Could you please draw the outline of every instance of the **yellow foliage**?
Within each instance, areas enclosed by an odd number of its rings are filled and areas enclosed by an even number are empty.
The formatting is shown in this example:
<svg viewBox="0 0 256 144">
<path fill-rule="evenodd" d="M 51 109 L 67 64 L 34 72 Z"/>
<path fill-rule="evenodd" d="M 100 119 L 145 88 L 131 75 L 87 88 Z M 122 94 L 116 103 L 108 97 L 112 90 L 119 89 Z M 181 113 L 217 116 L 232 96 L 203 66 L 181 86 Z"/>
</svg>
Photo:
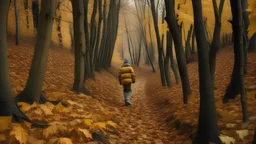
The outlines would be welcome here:
<svg viewBox="0 0 256 144">
<path fill-rule="evenodd" d="M 82 132 L 83 135 L 88 139 L 92 139 L 92 134 L 88 131 L 90 130 L 84 129 L 82 129 L 78 128 L 79 131 Z"/>
<path fill-rule="evenodd" d="M 110 127 L 116 128 L 117 126 L 117 124 L 112 121 L 108 121 L 106 122 L 107 126 L 112 126 Z"/>
<path fill-rule="evenodd" d="M 53 115 L 52 110 L 50 107 L 45 104 L 40 104 L 39 106 L 42 111 L 43 111 L 45 115 Z"/>
<path fill-rule="evenodd" d="M 54 107 L 53 111 L 56 112 L 60 112 L 61 113 L 66 112 L 70 112 L 72 109 L 72 107 L 67 107 L 67 108 L 62 105 L 60 101 L 57 105 L 57 106 Z"/>
<path fill-rule="evenodd" d="M 18 105 L 21 110 L 21 111 L 25 112 L 31 110 L 29 109 L 37 107 L 37 103 L 35 102 L 31 105 L 27 103 L 23 102 L 19 102 Z"/>
<path fill-rule="evenodd" d="M 244 137 L 249 135 L 249 134 L 248 130 L 237 130 L 236 133 L 240 136 L 238 137 L 242 140 L 244 140 Z"/>
<path fill-rule="evenodd" d="M 101 131 L 105 131 L 106 129 L 106 123 L 104 122 L 96 122 L 98 123 L 94 123 L 94 127 L 100 129 Z"/>
<path fill-rule="evenodd" d="M 12 120 L 12 116 L 1 116 L 0 119 L 0 131 L 3 131 L 7 129 L 10 125 Z"/>
<path fill-rule="evenodd" d="M 58 129 L 56 125 L 52 125 L 47 128 L 43 130 L 43 134 L 45 138 L 48 138 L 49 136 L 54 134 L 57 133 Z"/>
<path fill-rule="evenodd" d="M 222 135 L 219 136 L 219 137 L 223 144 L 232 144 L 233 142 L 233 144 L 237 141 L 233 138 L 228 136 Z"/>
<path fill-rule="evenodd" d="M 12 136 L 18 141 L 19 141 L 20 144 L 26 144 L 28 140 L 28 134 L 26 130 L 19 124 L 15 124 L 17 125 L 14 125 L 12 131 L 10 132 L 10 136 Z"/>
<path fill-rule="evenodd" d="M 55 138 L 51 139 L 48 143 L 51 144 L 73 144 L 72 140 L 69 138 L 61 137 L 63 138 Z"/>
<path fill-rule="evenodd" d="M 248 37 L 251 38 L 256 31 L 256 1 L 254 0 L 255 1 L 251 1 L 249 7 L 248 6 L 248 11 L 252 13 L 249 15 L 250 24 L 248 28 L 249 34 L 248 32 Z"/>
<path fill-rule="evenodd" d="M 93 127 L 93 121 L 90 119 L 85 119 L 83 122 L 85 125 L 86 126 L 90 128 L 91 130 Z"/>
</svg>

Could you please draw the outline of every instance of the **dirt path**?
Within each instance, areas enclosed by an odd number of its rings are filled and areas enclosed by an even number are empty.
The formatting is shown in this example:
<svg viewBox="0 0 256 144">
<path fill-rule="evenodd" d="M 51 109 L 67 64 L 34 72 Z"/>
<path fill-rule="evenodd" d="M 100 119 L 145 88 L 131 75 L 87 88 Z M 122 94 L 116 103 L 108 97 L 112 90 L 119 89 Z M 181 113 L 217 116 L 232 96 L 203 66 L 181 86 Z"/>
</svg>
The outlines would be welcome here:
<svg viewBox="0 0 256 144">
<path fill-rule="evenodd" d="M 118 106 L 119 111 L 117 117 L 120 127 L 121 125 L 119 139 L 115 143 L 139 143 L 143 144 L 150 143 L 155 143 L 159 144 L 164 143 L 170 143 L 174 140 L 177 135 L 175 129 L 171 132 L 167 130 L 165 124 L 159 123 L 158 116 L 159 111 L 154 110 L 153 104 L 149 100 L 145 92 L 145 88 L 146 78 L 151 77 L 149 76 L 154 74 L 150 70 L 146 70 L 143 68 L 135 68 L 136 75 L 137 79 L 135 84 L 132 87 L 132 95 L 131 99 L 132 105 L 131 107 L 126 107 L 123 105 Z M 119 97 L 123 100 L 123 95 Z"/>
</svg>

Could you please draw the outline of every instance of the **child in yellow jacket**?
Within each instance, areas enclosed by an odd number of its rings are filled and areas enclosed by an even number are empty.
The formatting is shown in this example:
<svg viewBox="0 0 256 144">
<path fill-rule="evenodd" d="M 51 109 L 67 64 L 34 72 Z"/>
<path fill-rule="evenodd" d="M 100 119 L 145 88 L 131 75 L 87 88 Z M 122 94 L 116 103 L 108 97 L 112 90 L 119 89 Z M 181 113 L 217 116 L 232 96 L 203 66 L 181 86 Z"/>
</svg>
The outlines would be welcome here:
<svg viewBox="0 0 256 144">
<path fill-rule="evenodd" d="M 134 83 L 135 83 L 135 74 L 134 70 L 129 63 L 128 59 L 125 59 L 123 64 L 121 68 L 120 67 L 119 75 L 119 79 L 120 85 L 123 85 L 124 98 L 125 106 L 127 106 L 131 105 L 130 99 L 132 90 L 131 89 L 131 84 Z"/>
</svg>

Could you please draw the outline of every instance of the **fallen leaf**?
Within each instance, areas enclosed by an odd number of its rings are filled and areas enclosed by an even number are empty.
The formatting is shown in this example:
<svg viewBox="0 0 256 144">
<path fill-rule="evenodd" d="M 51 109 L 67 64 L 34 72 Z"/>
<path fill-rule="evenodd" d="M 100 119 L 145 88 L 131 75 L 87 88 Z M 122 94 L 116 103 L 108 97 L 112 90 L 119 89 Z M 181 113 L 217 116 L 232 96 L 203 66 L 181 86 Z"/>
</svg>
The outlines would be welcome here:
<svg viewBox="0 0 256 144">
<path fill-rule="evenodd" d="M 69 138 L 59 138 L 57 144 L 73 144 L 72 140 Z"/>
<path fill-rule="evenodd" d="M 14 125 L 11 132 L 10 131 L 10 136 L 14 136 L 14 138 L 22 144 L 26 144 L 28 140 L 28 134 L 26 130 L 24 129 L 23 128 L 20 124 L 16 124 L 18 125 Z"/>
<path fill-rule="evenodd" d="M 46 116 L 47 115 L 53 115 L 52 110 L 51 110 L 49 106 L 48 108 L 48 106 L 44 104 L 40 104 L 39 106 Z"/>
<path fill-rule="evenodd" d="M 55 106 L 53 110 L 54 112 L 58 112 L 62 113 L 63 112 L 70 112 L 71 111 L 71 107 L 69 107 L 67 108 L 62 105 L 61 102 L 59 103 Z"/>
<path fill-rule="evenodd" d="M 237 141 L 233 138 L 228 136 L 222 135 L 220 135 L 219 137 L 222 142 L 222 143 L 227 144 L 232 144 L 233 142 L 233 144 Z"/>
<path fill-rule="evenodd" d="M 92 134 L 88 131 L 90 130 L 84 129 L 82 129 L 78 128 L 79 131 L 83 133 L 84 136 L 88 139 L 92 139 Z"/>
<path fill-rule="evenodd" d="M 43 130 L 43 134 L 45 138 L 48 138 L 48 136 L 52 135 L 56 133 L 57 133 L 58 129 L 56 125 L 52 125 Z"/>
<path fill-rule="evenodd" d="M 225 127 L 229 128 L 233 128 L 237 125 L 235 124 L 229 123 L 225 125 L 227 126 Z"/>
<path fill-rule="evenodd" d="M 106 130 L 106 123 L 102 122 L 98 122 L 93 124 L 95 128 L 98 128 L 103 131 Z"/>
<path fill-rule="evenodd" d="M 33 108 L 37 107 L 37 103 L 35 102 L 31 105 L 27 103 L 23 102 L 18 102 L 18 105 L 22 112 L 24 112 L 28 111 L 32 108 Z"/>
<path fill-rule="evenodd" d="M 116 128 L 117 126 L 117 124 L 112 121 L 107 121 L 106 125 L 107 123 L 107 126 L 113 127 L 111 128 Z"/>
<path fill-rule="evenodd" d="M 236 130 L 237 135 L 238 134 L 240 139 L 243 140 L 244 140 L 244 137 L 249 135 L 249 134 L 248 130 Z"/>
<path fill-rule="evenodd" d="M 89 127 L 91 130 L 93 127 L 93 121 L 90 119 L 85 119 L 83 122 L 85 126 Z"/>
</svg>

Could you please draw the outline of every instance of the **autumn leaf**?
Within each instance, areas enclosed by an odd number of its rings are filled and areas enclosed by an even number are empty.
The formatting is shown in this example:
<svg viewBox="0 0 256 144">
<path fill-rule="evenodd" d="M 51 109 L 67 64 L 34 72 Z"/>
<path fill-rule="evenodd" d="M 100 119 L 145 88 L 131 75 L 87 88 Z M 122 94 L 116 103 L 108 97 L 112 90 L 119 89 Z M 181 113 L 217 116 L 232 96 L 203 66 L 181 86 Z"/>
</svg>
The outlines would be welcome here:
<svg viewBox="0 0 256 144">
<path fill-rule="evenodd" d="M 227 126 L 225 127 L 229 128 L 233 128 L 237 125 L 235 124 L 229 123 L 225 125 Z"/>
<path fill-rule="evenodd" d="M 72 140 L 69 138 L 64 137 L 62 138 L 54 138 L 50 139 L 48 143 L 51 144 L 73 144 Z"/>
<path fill-rule="evenodd" d="M 237 141 L 233 138 L 228 136 L 222 135 L 220 135 L 219 137 L 222 142 L 222 143 L 227 144 L 232 144 L 233 142 L 233 144 Z"/>
<path fill-rule="evenodd" d="M 58 129 L 56 125 L 52 125 L 43 130 L 43 134 L 45 138 L 48 138 L 49 136 L 54 134 L 57 133 Z"/>
<path fill-rule="evenodd" d="M 93 127 L 93 120 L 89 119 L 85 119 L 83 122 L 83 124 L 87 127 L 91 129 L 93 129 L 94 125 Z"/>
<path fill-rule="evenodd" d="M 20 124 L 16 124 L 18 125 L 14 125 L 11 132 L 10 131 L 10 136 L 12 136 L 18 141 L 22 144 L 26 144 L 28 140 L 28 134 L 26 130 L 24 129 L 23 128 Z"/>
<path fill-rule="evenodd" d="M 29 109 L 37 107 L 37 103 L 35 102 L 31 105 L 27 103 L 23 102 L 18 102 L 18 105 L 21 110 L 21 111 L 25 112 L 31 110 Z"/>
<path fill-rule="evenodd" d="M 79 131 L 83 133 L 84 136 L 88 139 L 92 139 L 92 134 L 86 129 L 82 129 L 78 128 Z"/>
<path fill-rule="evenodd" d="M 40 104 L 39 106 L 46 116 L 47 115 L 53 115 L 52 111 L 48 106 L 44 104 Z"/>
<path fill-rule="evenodd" d="M 107 121 L 106 125 L 109 126 L 110 126 L 110 127 L 115 129 L 117 126 L 117 124 L 112 121 Z"/>
<path fill-rule="evenodd" d="M 238 134 L 240 139 L 243 140 L 244 140 L 244 137 L 249 135 L 249 134 L 248 130 L 236 130 L 237 135 Z"/>
<path fill-rule="evenodd" d="M 55 106 L 53 110 L 55 112 L 59 112 L 61 113 L 66 112 L 70 112 L 71 111 L 71 107 L 69 107 L 67 108 L 62 105 L 61 102 L 56 105 L 58 106 Z"/>
<path fill-rule="evenodd" d="M 0 116 L 0 131 L 4 131 L 4 130 L 8 129 L 8 128 L 10 125 L 12 120 L 12 116 Z"/>
<path fill-rule="evenodd" d="M 98 122 L 93 124 L 95 128 L 97 128 L 101 130 L 101 131 L 105 131 L 106 129 L 106 123 L 102 122 Z"/>
</svg>

